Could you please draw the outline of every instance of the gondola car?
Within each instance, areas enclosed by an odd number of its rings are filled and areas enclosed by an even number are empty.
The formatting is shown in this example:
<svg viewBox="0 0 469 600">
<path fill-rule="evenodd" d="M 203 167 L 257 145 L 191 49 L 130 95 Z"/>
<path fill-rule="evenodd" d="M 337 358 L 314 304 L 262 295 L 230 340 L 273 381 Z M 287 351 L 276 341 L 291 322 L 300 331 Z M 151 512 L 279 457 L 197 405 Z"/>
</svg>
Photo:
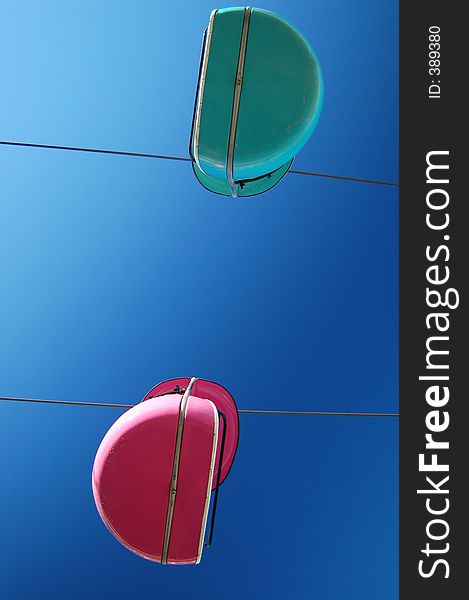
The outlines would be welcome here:
<svg viewBox="0 0 469 600">
<path fill-rule="evenodd" d="M 180 378 L 164 382 L 151 389 L 141 403 L 124 413 L 111 427 L 102 440 L 95 458 L 92 475 L 93 494 L 99 514 L 111 533 L 126 547 L 144 558 L 164 564 L 195 564 L 200 561 L 204 544 L 211 494 L 214 490 L 214 502 L 207 545 L 211 544 L 219 487 L 228 474 L 235 456 L 239 433 L 239 419 L 235 401 L 226 389 L 218 384 L 201 379 Z"/>
<path fill-rule="evenodd" d="M 209 190 L 222 195 L 236 197 L 257 195 L 274 187 L 289 170 L 294 157 L 307 141 L 316 125 L 323 104 L 323 80 L 318 60 L 311 46 L 298 30 L 282 18 L 267 10 L 246 7 L 214 10 L 204 34 L 190 141 L 190 153 L 195 175 L 200 183 Z"/>
</svg>

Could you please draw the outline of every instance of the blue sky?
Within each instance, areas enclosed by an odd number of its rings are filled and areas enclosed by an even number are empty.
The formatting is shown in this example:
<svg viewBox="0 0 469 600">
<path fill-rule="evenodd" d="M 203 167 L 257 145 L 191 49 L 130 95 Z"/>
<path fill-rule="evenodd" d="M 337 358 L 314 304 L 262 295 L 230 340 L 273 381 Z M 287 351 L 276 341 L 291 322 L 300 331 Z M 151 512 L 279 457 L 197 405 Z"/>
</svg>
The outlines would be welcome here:
<svg viewBox="0 0 469 600">
<path fill-rule="evenodd" d="M 274 408 L 294 410 L 396 411 L 398 407 L 398 192 L 393 188 L 288 175 L 272 192 L 251 199 L 231 200 L 212 195 L 196 184 L 189 164 L 0 146 L 0 395 L 130 403 L 139 401 L 152 384 L 171 377 L 196 375 L 220 382 L 232 392 L 240 408 Z M 197 567 L 164 567 L 142 560 L 118 544 L 101 523 L 91 495 L 91 467 L 99 441 L 120 412 L 112 409 L 1 403 L 0 462 L 4 481 L 0 498 L 2 595 L 20 600 L 32 598 L 204 598 L 213 592 L 224 599 L 287 598 L 332 600 L 397 597 L 398 487 L 398 428 L 396 420 L 241 415 L 241 440 L 232 472 L 221 490 L 214 544 Z M 2 73 L 0 139 L 187 155 L 202 34 L 214 5 L 208 2 L 0 1 L 0 69 Z M 398 9 L 395 1 L 280 2 L 256 5 L 273 10 L 296 24 L 314 45 L 325 75 L 325 104 L 317 129 L 294 163 L 295 168 L 398 182 Z"/>
</svg>

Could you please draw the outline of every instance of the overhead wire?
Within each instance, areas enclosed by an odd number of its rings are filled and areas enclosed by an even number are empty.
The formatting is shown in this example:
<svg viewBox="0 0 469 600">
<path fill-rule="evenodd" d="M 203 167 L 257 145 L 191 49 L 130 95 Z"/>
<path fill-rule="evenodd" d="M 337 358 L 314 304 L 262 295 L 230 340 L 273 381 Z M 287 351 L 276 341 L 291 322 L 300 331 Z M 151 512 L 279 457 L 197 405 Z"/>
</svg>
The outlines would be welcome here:
<svg viewBox="0 0 469 600">
<path fill-rule="evenodd" d="M 238 409 L 238 413 L 245 414 L 296 415 L 321 416 L 367 417 L 399 417 L 399 413 L 362 412 L 343 412 L 321 411 L 299 411 L 277 410 L 249 409 Z M 107 403 L 99 402 L 78 401 L 43 399 L 23 397 L 0 397 L 0 401 L 6 401 L 28 403 L 53 404 L 58 405 L 69 405 L 95 407 L 108 407 L 122 409 L 128 409 L 132 408 L 138 404 Z"/>
<path fill-rule="evenodd" d="M 125 156 L 187 162 L 191 162 L 191 158 L 171 155 L 146 153 L 85 147 L 67 146 L 24 142 L 10 141 L 0 141 L 0 145 L 32 148 L 41 149 L 48 149 L 69 151 Z M 395 187 L 400 187 L 399 183 L 354 177 L 300 170 L 289 170 L 288 172 L 294 174 L 311 176 L 315 177 L 379 185 Z"/>
</svg>

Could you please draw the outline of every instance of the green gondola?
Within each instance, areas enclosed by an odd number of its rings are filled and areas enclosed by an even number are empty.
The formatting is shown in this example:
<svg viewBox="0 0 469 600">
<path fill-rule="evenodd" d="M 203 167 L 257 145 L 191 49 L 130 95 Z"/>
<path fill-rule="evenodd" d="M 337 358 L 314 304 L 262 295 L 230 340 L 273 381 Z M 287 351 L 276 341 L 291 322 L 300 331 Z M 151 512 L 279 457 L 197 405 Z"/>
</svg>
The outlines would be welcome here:
<svg viewBox="0 0 469 600">
<path fill-rule="evenodd" d="M 195 174 L 200 183 L 209 190 L 222 195 L 235 197 L 256 195 L 271 189 L 287 173 L 295 156 L 307 141 L 316 125 L 323 104 L 323 80 L 318 59 L 307 41 L 294 27 L 270 11 L 247 7 L 214 10 L 204 34 L 190 144 L 190 153 Z"/>
</svg>

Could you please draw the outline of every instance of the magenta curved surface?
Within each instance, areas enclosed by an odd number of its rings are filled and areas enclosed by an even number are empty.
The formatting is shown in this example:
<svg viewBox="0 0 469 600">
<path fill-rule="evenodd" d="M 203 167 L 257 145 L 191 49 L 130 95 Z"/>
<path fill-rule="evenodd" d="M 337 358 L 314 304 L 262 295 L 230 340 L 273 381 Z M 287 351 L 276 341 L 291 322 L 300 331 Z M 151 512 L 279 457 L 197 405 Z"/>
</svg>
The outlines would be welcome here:
<svg viewBox="0 0 469 600">
<path fill-rule="evenodd" d="M 207 399 L 214 403 L 217 409 L 225 414 L 227 421 L 227 427 L 224 454 L 221 472 L 221 483 L 225 480 L 232 466 L 236 453 L 239 437 L 239 416 L 236 403 L 232 395 L 224 387 L 217 383 L 202 379 L 197 379 L 192 390 L 193 395 L 198 397 Z M 183 390 L 185 390 L 190 381 L 191 377 L 169 379 L 156 385 L 144 396 L 143 401 L 171 392 L 178 386 Z M 213 479 L 212 489 L 216 488 L 216 475 L 218 468 L 221 444 L 219 442 L 217 450 L 217 454 L 215 464 L 215 475 Z M 221 441 L 223 429 L 221 424 L 219 435 L 219 440 Z"/>
<path fill-rule="evenodd" d="M 171 394 L 146 401 L 130 409 L 113 424 L 104 437 L 98 449 L 93 467 L 92 482 L 94 498 L 100 515 L 111 533 L 125 546 L 141 556 L 161 563 L 169 502 L 169 491 L 175 456 L 175 449 L 181 394 Z M 206 399 L 189 396 L 185 416 L 178 473 L 177 490 L 169 541 L 168 563 L 194 563 L 200 560 L 211 486 L 214 454 L 217 441 L 217 429 L 218 417 L 214 405 Z"/>
</svg>

